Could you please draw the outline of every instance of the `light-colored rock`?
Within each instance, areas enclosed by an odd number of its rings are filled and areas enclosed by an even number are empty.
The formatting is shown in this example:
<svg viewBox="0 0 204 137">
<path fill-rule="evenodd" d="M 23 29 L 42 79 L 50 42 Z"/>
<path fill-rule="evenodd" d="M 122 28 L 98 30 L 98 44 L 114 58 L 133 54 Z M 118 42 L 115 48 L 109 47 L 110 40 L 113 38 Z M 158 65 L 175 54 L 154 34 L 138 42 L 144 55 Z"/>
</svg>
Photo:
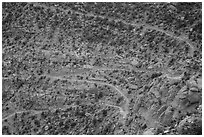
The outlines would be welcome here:
<svg viewBox="0 0 204 137">
<path fill-rule="evenodd" d="M 154 128 L 150 128 L 146 130 L 143 134 L 144 135 L 154 135 Z"/>
<path fill-rule="evenodd" d="M 137 59 L 135 57 L 131 62 L 132 65 L 137 65 L 139 63 Z"/>
</svg>

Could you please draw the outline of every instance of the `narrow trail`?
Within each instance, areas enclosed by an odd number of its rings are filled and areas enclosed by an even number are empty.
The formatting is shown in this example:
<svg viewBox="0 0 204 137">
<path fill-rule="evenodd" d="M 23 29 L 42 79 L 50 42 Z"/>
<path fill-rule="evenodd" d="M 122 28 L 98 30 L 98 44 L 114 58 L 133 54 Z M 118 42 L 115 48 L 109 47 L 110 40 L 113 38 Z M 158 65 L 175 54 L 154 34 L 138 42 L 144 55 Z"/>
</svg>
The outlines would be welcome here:
<svg viewBox="0 0 204 137">
<path fill-rule="evenodd" d="M 189 45 L 189 46 L 191 49 L 191 55 L 193 55 L 195 48 L 194 44 L 186 37 L 180 36 L 176 36 L 173 32 L 167 31 L 164 30 L 156 26 L 152 26 L 148 24 L 144 23 L 140 23 L 130 22 L 127 21 L 122 19 L 109 17 L 107 16 L 97 15 L 93 13 L 83 13 L 79 11 L 76 11 L 70 8 L 66 9 L 66 10 L 62 8 L 56 7 L 48 7 L 48 6 L 36 3 L 33 5 L 47 8 L 53 10 L 59 9 L 65 13 L 69 13 L 70 11 L 80 15 L 91 17 L 98 17 L 103 19 L 107 19 L 110 21 L 117 22 L 122 22 L 123 24 L 130 25 L 136 27 L 144 27 L 144 31 L 147 29 L 154 30 L 164 33 L 168 36 L 169 36 L 180 41 L 182 41 Z M 125 110 L 124 110 L 120 107 L 118 107 L 122 113 L 126 116 L 126 115 L 128 112 L 129 99 L 127 97 L 122 91 L 122 90 L 119 86 L 115 86 L 111 84 L 103 82 L 86 80 L 73 80 L 64 78 L 60 76 L 60 77 L 51 76 L 49 77 L 60 79 L 71 81 L 77 81 L 82 82 L 95 83 L 103 85 L 106 85 L 114 89 L 122 96 L 123 96 L 126 101 L 125 108 Z M 114 70 L 114 68 L 101 68 L 94 67 L 90 69 L 101 70 Z M 134 67 L 131 68 L 137 71 L 146 72 L 152 71 L 153 70 L 141 69 L 134 69 Z M 163 74 L 168 77 L 167 78 L 174 79 L 178 79 L 182 78 L 180 76 L 176 77 L 172 77 L 166 74 Z M 17 113 L 27 112 L 25 111 L 19 111 L 4 118 L 3 120 L 8 118 Z M 125 69 L 117 69 L 115 68 L 117 70 L 127 70 Z M 116 107 L 118 106 L 110 105 L 108 106 Z M 156 71 L 158 71 L 157 69 Z M 5 77 L 4 79 L 6 79 Z"/>
<path fill-rule="evenodd" d="M 119 86 L 115 86 L 111 84 L 99 81 L 83 80 L 71 79 L 63 78 L 63 76 L 54 76 L 46 75 L 46 76 L 51 78 L 56 79 L 66 80 L 74 82 L 83 82 L 94 83 L 103 85 L 107 85 L 107 86 L 111 87 L 116 90 L 119 94 L 123 96 L 126 102 L 124 106 L 124 111 L 122 107 L 112 105 L 108 104 L 108 106 L 110 106 L 118 108 L 123 116 L 124 119 L 127 116 L 128 112 L 129 100 L 124 94 L 120 88 Z M 178 76 L 170 76 L 169 74 L 165 74 L 160 77 L 167 77 L 169 79 L 181 79 L 182 77 L 182 75 Z M 2 119 L 4 122 L 4 120 L 9 118 L 13 116 L 17 113 L 18 115 L 18 113 L 29 112 L 33 110 L 24 110 L 26 111 L 22 111 L 16 112 Z M 101 68 L 103 70 L 107 70 L 110 68 Z M 34 113 L 41 113 L 38 111 L 34 111 Z M 95 68 L 95 69 L 99 69 L 100 71 L 100 68 Z"/>
<path fill-rule="evenodd" d="M 167 74 L 165 76 L 169 79 L 180 80 L 183 76 L 184 75 L 176 76 L 171 76 Z"/>
<path fill-rule="evenodd" d="M 140 27 L 142 26 L 147 29 L 155 30 L 166 34 L 167 35 L 171 37 L 179 40 L 180 41 L 186 42 L 190 47 L 191 49 L 191 55 L 192 55 L 195 49 L 195 47 L 193 43 L 187 38 L 186 37 L 176 36 L 173 32 L 162 30 L 164 29 L 159 28 L 156 26 L 152 26 L 148 24 L 144 23 L 138 23 L 132 22 L 128 22 L 122 19 L 114 18 L 104 16 L 100 15 L 96 15 L 92 13 L 84 13 L 77 11 L 74 10 L 70 8 L 66 9 L 66 10 L 62 8 L 56 7 L 58 8 L 51 6 L 53 7 L 48 7 L 45 5 L 40 4 L 36 3 L 35 6 L 40 6 L 48 9 L 48 8 L 52 10 L 54 10 L 58 9 L 66 13 L 69 13 L 70 11 L 80 15 L 82 15 L 90 17 L 99 17 L 103 19 L 108 19 L 109 21 L 120 22 L 121 22 L 127 25 L 131 25 L 136 27 Z"/>
<path fill-rule="evenodd" d="M 126 118 L 128 113 L 130 113 L 126 110 L 122 110 L 124 109 L 121 107 L 109 104 L 105 104 L 104 102 L 104 105 L 116 108 L 118 108 L 120 112 L 124 119 Z"/>
<path fill-rule="evenodd" d="M 121 109 L 123 108 L 117 107 L 121 110 L 123 111 L 121 111 L 123 114 L 123 116 L 126 116 L 128 112 L 129 100 L 124 94 L 121 90 L 120 87 L 116 86 L 114 86 L 111 84 L 110 84 L 103 82 L 96 81 L 84 80 L 70 79 L 63 78 L 62 76 L 55 76 L 45 75 L 48 77 L 55 79 L 66 80 L 72 82 L 85 82 L 89 83 L 98 84 L 105 85 L 111 87 L 117 91 L 121 96 L 123 96 L 126 102 L 124 106 L 124 110 Z"/>
<path fill-rule="evenodd" d="M 97 81 L 84 80 L 70 79 L 63 78 L 62 76 L 55 76 L 45 75 L 48 77 L 55 79 L 65 80 L 73 82 L 84 82 L 91 83 L 95 84 L 93 83 L 97 84 L 106 85 L 113 88 L 114 89 L 119 93 L 126 99 L 124 100 L 128 100 L 128 99 L 121 90 L 118 89 L 121 87 L 115 86 L 114 86 L 111 84 L 103 82 Z"/>
<path fill-rule="evenodd" d="M 151 26 L 147 24 L 145 24 L 145 27 L 149 29 L 158 31 L 166 34 L 166 35 L 176 39 L 180 41 L 186 42 L 189 46 L 191 49 L 191 53 L 192 55 L 195 50 L 195 46 L 194 45 L 188 38 L 184 37 L 177 36 L 173 33 L 169 31 L 166 31 L 155 26 Z"/>
<path fill-rule="evenodd" d="M 34 114 L 35 115 L 43 112 L 44 111 L 50 111 L 48 110 L 52 111 L 54 110 L 54 111 L 58 109 L 64 109 L 72 107 L 77 107 L 77 105 L 70 105 L 66 106 L 62 108 L 52 108 L 52 107 L 45 110 L 27 110 L 17 111 L 3 118 L 2 117 L 2 121 L 3 121 L 15 115 L 15 114 L 19 114 L 27 112 L 33 112 L 32 115 Z"/>
<path fill-rule="evenodd" d="M 11 114 L 3 118 L 2 117 L 2 121 L 3 121 L 15 115 L 16 114 L 24 113 L 29 112 L 33 112 L 33 114 L 37 114 L 42 112 L 43 111 L 30 110 L 21 110 L 23 111 L 18 111 Z"/>
</svg>

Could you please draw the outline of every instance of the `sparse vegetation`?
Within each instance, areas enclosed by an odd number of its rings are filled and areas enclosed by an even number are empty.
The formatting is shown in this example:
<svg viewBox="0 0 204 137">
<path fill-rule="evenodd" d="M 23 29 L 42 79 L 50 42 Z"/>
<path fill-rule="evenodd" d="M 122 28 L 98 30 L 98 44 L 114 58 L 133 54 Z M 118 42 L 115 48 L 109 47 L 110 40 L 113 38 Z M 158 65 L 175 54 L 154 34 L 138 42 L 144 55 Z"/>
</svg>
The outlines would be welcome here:
<svg viewBox="0 0 204 137">
<path fill-rule="evenodd" d="M 2 131 L 2 135 L 102 135 L 134 135 L 143 134 L 176 135 L 202 135 L 202 67 L 201 63 L 202 55 L 202 3 L 197 2 L 185 3 L 150 3 L 146 2 L 130 3 L 106 3 L 100 2 L 94 3 L 78 2 L 66 3 L 48 2 L 30 3 L 17 2 L 2 2 L 2 9 Z"/>
</svg>

